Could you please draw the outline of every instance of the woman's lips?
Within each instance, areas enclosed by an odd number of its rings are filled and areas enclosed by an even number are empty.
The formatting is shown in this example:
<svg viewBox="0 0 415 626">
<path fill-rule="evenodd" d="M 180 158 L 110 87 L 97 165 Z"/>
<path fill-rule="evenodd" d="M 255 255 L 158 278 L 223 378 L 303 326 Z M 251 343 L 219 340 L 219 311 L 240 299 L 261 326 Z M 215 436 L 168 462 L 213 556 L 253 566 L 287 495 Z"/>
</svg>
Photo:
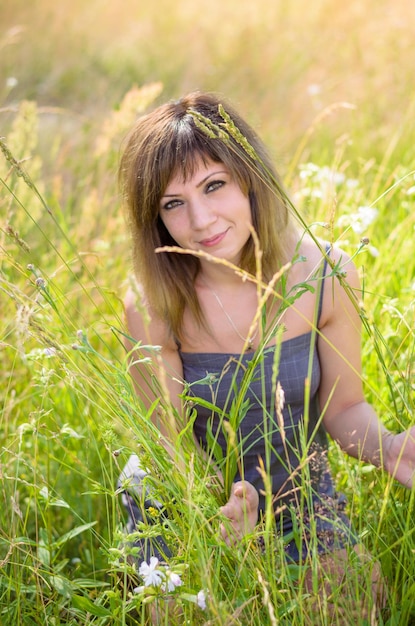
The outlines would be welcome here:
<svg viewBox="0 0 415 626">
<path fill-rule="evenodd" d="M 214 237 L 207 238 L 200 241 L 199 242 L 200 245 L 207 247 L 212 247 L 216 245 L 222 241 L 226 235 L 227 234 L 227 230 L 223 232 L 213 236 Z"/>
</svg>

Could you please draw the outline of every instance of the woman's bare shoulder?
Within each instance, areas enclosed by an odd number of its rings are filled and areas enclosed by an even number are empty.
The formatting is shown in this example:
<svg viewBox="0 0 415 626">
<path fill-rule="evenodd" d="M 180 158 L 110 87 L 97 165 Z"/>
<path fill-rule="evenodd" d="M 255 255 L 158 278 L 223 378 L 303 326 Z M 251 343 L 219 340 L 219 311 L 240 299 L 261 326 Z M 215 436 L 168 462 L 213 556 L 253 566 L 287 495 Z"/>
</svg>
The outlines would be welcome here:
<svg viewBox="0 0 415 626">
<path fill-rule="evenodd" d="M 354 270 L 355 266 L 349 255 L 340 247 L 336 244 L 318 238 L 314 239 L 311 236 L 305 235 L 297 247 L 297 254 L 304 262 L 308 272 L 311 273 L 320 267 L 322 262 L 327 259 L 337 266 L 339 272 L 345 273 L 349 270 Z"/>
<path fill-rule="evenodd" d="M 340 325 L 345 317 L 354 318 L 357 314 L 357 304 L 361 299 L 361 287 L 359 273 L 351 256 L 338 245 L 321 240 L 314 241 L 310 236 L 302 242 L 301 253 L 306 259 L 305 263 L 309 277 L 321 268 L 326 259 L 323 305 L 320 320 L 320 328 L 336 320 Z"/>
<path fill-rule="evenodd" d="M 129 333 L 134 341 L 145 343 L 151 345 L 158 345 L 167 350 L 177 350 L 177 347 L 166 323 L 154 311 L 151 307 L 141 286 L 135 283 L 133 287 L 129 287 L 124 299 L 124 308 L 127 325 Z"/>
</svg>

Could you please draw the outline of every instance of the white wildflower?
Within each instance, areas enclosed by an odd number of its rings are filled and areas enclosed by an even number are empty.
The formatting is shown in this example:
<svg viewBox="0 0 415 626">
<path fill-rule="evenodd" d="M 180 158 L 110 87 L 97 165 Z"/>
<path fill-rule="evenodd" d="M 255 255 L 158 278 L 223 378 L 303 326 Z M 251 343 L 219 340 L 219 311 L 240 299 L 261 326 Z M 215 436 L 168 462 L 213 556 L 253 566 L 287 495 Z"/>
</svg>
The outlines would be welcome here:
<svg viewBox="0 0 415 626">
<path fill-rule="evenodd" d="M 197 599 L 196 600 L 197 604 L 202 610 L 206 610 L 206 594 L 204 590 L 200 590 L 197 595 Z"/>
<path fill-rule="evenodd" d="M 175 573 L 170 570 L 166 570 L 165 574 L 166 580 L 166 581 L 163 585 L 163 590 L 167 591 L 168 592 L 172 592 L 176 589 L 175 588 L 180 586 L 183 584 L 181 579 L 179 575 Z"/>
<path fill-rule="evenodd" d="M 320 94 L 321 92 L 321 87 L 320 85 L 316 83 L 312 83 L 307 86 L 307 91 L 310 96 L 316 96 Z"/>
<path fill-rule="evenodd" d="M 57 355 L 57 351 L 56 348 L 52 347 L 48 347 L 43 349 L 43 355 L 47 357 L 52 357 Z"/>
<path fill-rule="evenodd" d="M 16 87 L 18 84 L 18 80 L 17 78 L 13 76 L 9 76 L 6 80 L 6 86 L 8 89 L 12 89 Z"/>
<path fill-rule="evenodd" d="M 368 227 L 376 218 L 378 214 L 378 210 L 372 207 L 368 206 L 359 206 L 356 214 L 352 214 L 351 226 L 354 232 L 361 234 L 365 232 Z"/>
<path fill-rule="evenodd" d="M 354 232 L 362 235 L 376 218 L 378 214 L 378 210 L 369 206 L 359 206 L 356 213 L 342 215 L 337 222 L 337 226 L 341 228 L 347 227 L 351 227 Z"/>
<path fill-rule="evenodd" d="M 139 573 L 142 577 L 144 581 L 144 586 L 160 586 L 163 582 L 164 577 L 163 572 L 157 569 L 159 562 L 158 558 L 152 556 L 150 559 L 150 564 L 144 561 L 140 564 Z"/>
<path fill-rule="evenodd" d="M 300 166 L 300 179 L 305 179 L 314 178 L 319 170 L 319 167 L 313 163 L 309 162 L 309 163 L 301 165 Z"/>
<path fill-rule="evenodd" d="M 345 177 L 344 173 L 338 171 L 328 167 L 329 166 L 323 166 L 320 170 L 317 179 L 320 181 L 336 185 L 336 186 L 340 185 L 345 182 Z"/>
<path fill-rule="evenodd" d="M 360 182 L 356 179 L 352 178 L 347 178 L 345 182 L 348 189 L 354 189 L 358 187 L 359 183 Z"/>
</svg>

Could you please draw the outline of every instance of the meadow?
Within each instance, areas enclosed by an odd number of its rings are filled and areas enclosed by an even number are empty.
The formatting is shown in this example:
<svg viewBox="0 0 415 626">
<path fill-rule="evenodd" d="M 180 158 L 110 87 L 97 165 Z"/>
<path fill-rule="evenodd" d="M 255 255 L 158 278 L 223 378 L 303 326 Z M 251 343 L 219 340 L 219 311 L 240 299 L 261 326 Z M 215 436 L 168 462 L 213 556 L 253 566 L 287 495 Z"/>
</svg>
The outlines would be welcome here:
<svg viewBox="0 0 415 626">
<path fill-rule="evenodd" d="M 338 243 L 354 258 L 362 276 L 363 372 L 366 394 L 388 428 L 397 432 L 414 424 L 415 194 L 415 91 L 413 87 L 415 6 L 410 0 L 350 0 L 347 5 L 337 0 L 259 0 L 255 3 L 211 0 L 208 7 L 185 0 L 158 0 L 145 8 L 130 0 L 121 3 L 39 0 L 34 3 L 0 3 L 0 305 L 0 461 L 1 483 L 0 534 L 0 623 L 6 625 L 149 624 L 147 606 L 164 606 L 162 589 L 144 585 L 129 559 L 135 554 L 124 535 L 125 516 L 116 479 L 131 452 L 139 452 L 153 474 L 153 489 L 169 509 L 168 521 L 156 516 L 156 525 L 178 549 L 165 575 L 180 582 L 171 593 L 183 611 L 179 617 L 166 606 L 159 624 L 260 625 L 346 624 L 402 626 L 415 624 L 415 569 L 414 496 L 381 471 L 346 457 L 331 443 L 330 460 L 338 488 L 348 497 L 348 509 L 361 541 L 379 563 L 388 582 L 386 608 L 378 615 L 350 614 L 336 622 L 329 615 L 327 604 L 357 595 L 368 580 L 372 563 L 361 567 L 357 578 L 351 572 L 335 597 L 323 600 L 317 610 L 302 584 L 305 570 L 284 565 L 282 540 L 264 527 L 234 550 L 219 542 L 217 508 L 224 496 L 210 482 L 206 467 L 196 457 L 190 432 L 184 427 L 176 444 L 181 470 L 168 458 L 131 384 L 123 341 L 126 332 L 122 302 L 131 274 L 130 246 L 116 177 L 121 144 L 135 117 L 156 104 L 194 89 L 217 90 L 233 101 L 266 141 L 293 201 L 313 235 Z M 266 546 L 266 558 L 258 547 L 259 534 Z M 150 345 L 142 356 L 150 359 L 156 352 Z"/>
</svg>

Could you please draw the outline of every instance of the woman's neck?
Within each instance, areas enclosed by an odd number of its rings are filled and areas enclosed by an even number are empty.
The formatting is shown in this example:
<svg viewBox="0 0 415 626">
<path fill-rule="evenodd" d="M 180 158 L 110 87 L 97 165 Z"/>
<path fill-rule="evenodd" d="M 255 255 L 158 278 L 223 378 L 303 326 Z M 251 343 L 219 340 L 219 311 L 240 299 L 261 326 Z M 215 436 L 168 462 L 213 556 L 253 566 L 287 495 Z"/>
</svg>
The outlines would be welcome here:
<svg viewBox="0 0 415 626">
<path fill-rule="evenodd" d="M 196 289 L 200 286 L 205 288 L 208 287 L 215 290 L 223 291 L 227 290 L 231 291 L 235 290 L 239 290 L 241 286 L 251 281 L 244 280 L 241 274 L 243 274 L 244 270 L 239 270 L 234 266 L 230 266 L 224 263 L 215 263 L 209 262 L 201 265 L 201 268 L 196 277 L 195 283 Z"/>
</svg>

